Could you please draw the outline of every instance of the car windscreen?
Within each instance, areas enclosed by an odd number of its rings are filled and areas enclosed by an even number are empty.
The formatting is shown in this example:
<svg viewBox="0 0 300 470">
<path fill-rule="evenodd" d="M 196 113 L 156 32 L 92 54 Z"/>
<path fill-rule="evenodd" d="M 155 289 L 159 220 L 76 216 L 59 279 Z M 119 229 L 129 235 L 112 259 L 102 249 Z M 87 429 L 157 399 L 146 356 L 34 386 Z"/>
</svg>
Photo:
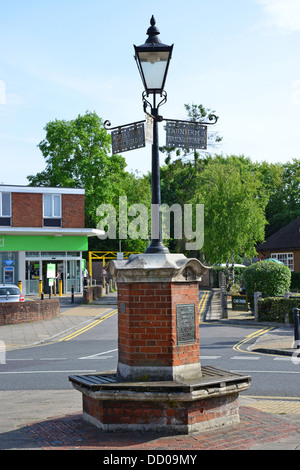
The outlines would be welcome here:
<svg viewBox="0 0 300 470">
<path fill-rule="evenodd" d="M 1 287 L 0 290 L 0 295 L 19 295 L 20 293 L 18 289 L 19 288 L 9 287 L 4 287 L 6 288 Z"/>
</svg>

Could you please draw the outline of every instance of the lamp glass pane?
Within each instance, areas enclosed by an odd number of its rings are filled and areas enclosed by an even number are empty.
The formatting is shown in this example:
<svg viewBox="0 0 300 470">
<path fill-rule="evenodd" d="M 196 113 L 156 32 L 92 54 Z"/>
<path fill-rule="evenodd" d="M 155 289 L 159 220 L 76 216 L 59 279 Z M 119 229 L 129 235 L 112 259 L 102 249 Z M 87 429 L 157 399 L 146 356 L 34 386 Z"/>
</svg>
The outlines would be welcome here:
<svg viewBox="0 0 300 470">
<path fill-rule="evenodd" d="M 147 88 L 148 89 L 160 89 L 162 88 L 168 62 L 169 56 L 169 52 L 140 52 L 139 55 L 140 62 L 143 72 Z"/>
</svg>

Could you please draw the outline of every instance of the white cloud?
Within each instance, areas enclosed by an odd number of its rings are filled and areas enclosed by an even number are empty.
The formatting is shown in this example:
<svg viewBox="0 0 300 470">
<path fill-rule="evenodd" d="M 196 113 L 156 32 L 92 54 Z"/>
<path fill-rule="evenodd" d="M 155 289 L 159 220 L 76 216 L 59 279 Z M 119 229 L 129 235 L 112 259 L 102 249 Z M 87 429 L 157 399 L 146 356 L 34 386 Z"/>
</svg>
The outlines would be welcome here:
<svg viewBox="0 0 300 470">
<path fill-rule="evenodd" d="M 257 0 L 257 3 L 262 6 L 267 16 L 267 26 L 277 28 L 280 32 L 285 33 L 289 33 L 300 32 L 300 0 Z"/>
</svg>

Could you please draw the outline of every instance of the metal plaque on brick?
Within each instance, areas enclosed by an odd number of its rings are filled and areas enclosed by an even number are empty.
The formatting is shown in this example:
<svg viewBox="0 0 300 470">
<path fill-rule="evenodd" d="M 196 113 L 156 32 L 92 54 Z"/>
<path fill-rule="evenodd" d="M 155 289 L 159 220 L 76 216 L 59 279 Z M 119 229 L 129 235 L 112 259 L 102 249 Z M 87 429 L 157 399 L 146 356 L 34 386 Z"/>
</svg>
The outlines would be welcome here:
<svg viewBox="0 0 300 470">
<path fill-rule="evenodd" d="M 111 135 L 112 143 L 112 153 L 115 154 L 124 152 L 145 147 L 145 136 L 144 123 L 135 123 L 128 126 L 121 126 L 117 128 L 117 130 L 112 131 Z"/>
<path fill-rule="evenodd" d="M 180 344 L 193 343 L 196 341 L 196 337 L 195 314 L 195 304 L 184 304 L 176 306 L 177 328 L 177 344 L 180 345 Z"/>
<path fill-rule="evenodd" d="M 175 121 L 167 121 L 166 130 L 166 146 L 170 148 L 174 147 L 178 148 L 191 149 L 207 149 L 207 126 L 200 123 L 190 122 L 192 123 L 185 122 Z"/>
</svg>

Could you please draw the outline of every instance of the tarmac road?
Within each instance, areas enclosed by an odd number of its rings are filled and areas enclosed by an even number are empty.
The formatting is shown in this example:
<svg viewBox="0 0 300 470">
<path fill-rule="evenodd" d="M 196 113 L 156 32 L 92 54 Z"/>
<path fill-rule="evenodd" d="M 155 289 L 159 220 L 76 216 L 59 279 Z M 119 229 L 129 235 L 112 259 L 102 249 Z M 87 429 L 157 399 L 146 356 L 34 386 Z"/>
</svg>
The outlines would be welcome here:
<svg viewBox="0 0 300 470">
<path fill-rule="evenodd" d="M 272 397 L 256 397 L 249 395 L 240 397 L 240 424 L 228 428 L 212 430 L 187 436 L 169 436 L 146 433 L 123 434 L 119 433 L 105 433 L 84 422 L 82 417 L 81 394 L 71 388 L 67 390 L 0 390 L 1 417 L 0 422 L 0 449 L 7 450 L 41 449 L 46 450 L 72 450 L 77 449 L 106 451 L 113 450 L 119 453 L 143 451 L 150 453 L 163 451 L 174 452 L 225 449 L 223 450 L 246 449 L 256 450 L 260 449 L 289 450 L 300 449 L 300 400 L 296 397 L 292 399 L 272 399 Z M 0 338 L 11 350 L 46 342 L 54 336 L 75 334 L 88 325 L 97 317 L 104 316 L 106 312 L 113 310 L 112 303 L 102 304 L 83 306 L 78 303 L 65 309 L 59 317 L 53 320 L 31 324 L 0 327 Z M 270 341 L 264 351 L 273 350 L 274 344 Z M 276 352 L 285 351 L 290 348 L 284 348 Z M 282 339 L 286 336 L 282 330 Z"/>
</svg>

